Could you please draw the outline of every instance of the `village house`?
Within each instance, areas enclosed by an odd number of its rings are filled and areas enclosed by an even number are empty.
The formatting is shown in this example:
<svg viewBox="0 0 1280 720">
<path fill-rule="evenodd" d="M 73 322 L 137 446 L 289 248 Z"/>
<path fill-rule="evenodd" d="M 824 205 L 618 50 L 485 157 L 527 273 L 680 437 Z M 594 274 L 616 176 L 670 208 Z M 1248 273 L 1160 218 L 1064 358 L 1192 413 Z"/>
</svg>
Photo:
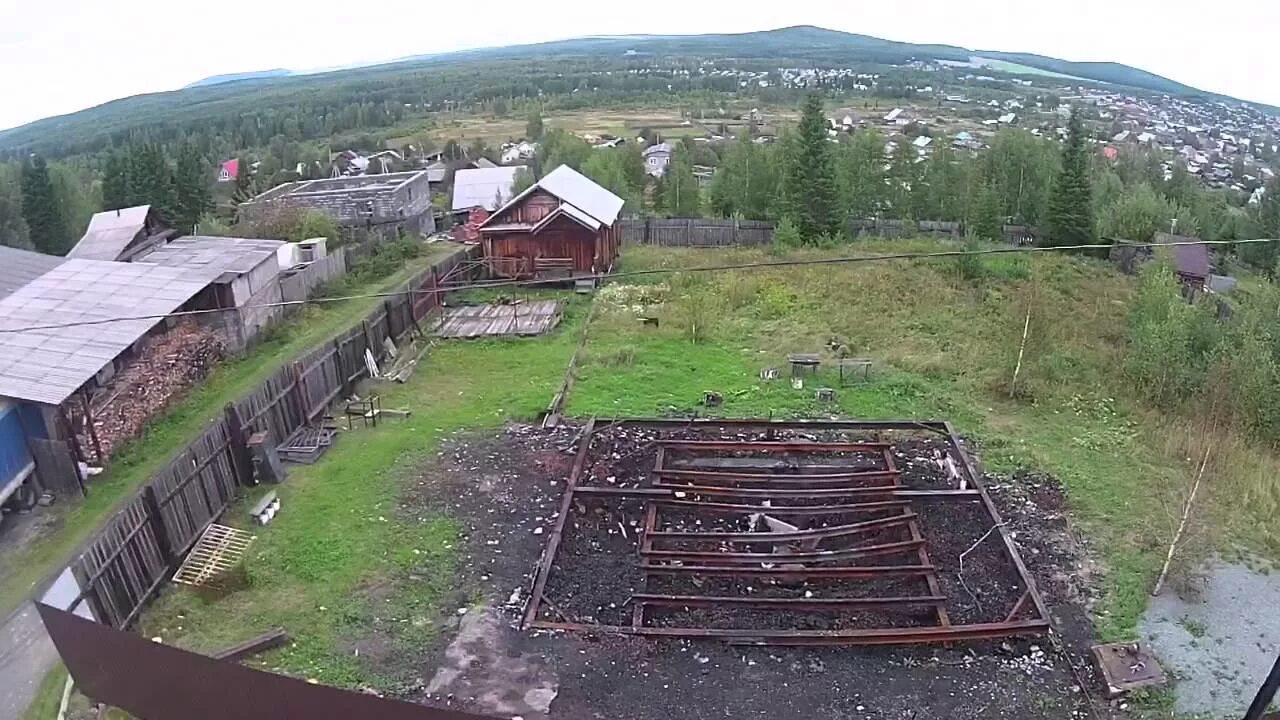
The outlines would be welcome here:
<svg viewBox="0 0 1280 720">
<path fill-rule="evenodd" d="M 500 277 L 551 279 L 606 272 L 612 269 L 618 253 L 619 239 L 616 223 L 624 203 L 622 199 L 569 167 L 562 165 L 499 208 L 478 226 L 489 271 Z"/>
<path fill-rule="evenodd" d="M 177 233 L 170 229 L 150 205 L 104 211 L 94 214 L 82 239 L 66 254 L 68 258 L 125 262 L 166 242 Z"/>
<path fill-rule="evenodd" d="M 641 152 L 644 162 L 645 172 L 654 177 L 663 177 L 671 161 L 674 149 L 670 143 L 662 142 L 647 147 Z"/>
<path fill-rule="evenodd" d="M 514 164 L 522 160 L 530 160 L 536 155 L 538 148 L 538 144 L 525 141 L 520 142 L 504 144 L 501 151 L 500 158 L 502 165 L 509 165 Z"/>
<path fill-rule="evenodd" d="M 293 210 L 315 210 L 330 216 L 343 228 L 370 230 L 385 235 L 429 235 L 435 228 L 431 207 L 431 191 L 428 170 L 301 181 L 283 184 L 241 204 L 238 209 L 242 218 L 253 222 L 272 213 Z"/>
<path fill-rule="evenodd" d="M 216 181 L 220 183 L 233 182 L 238 178 L 240 162 L 238 158 L 224 161 L 220 166 L 218 176 Z"/>
</svg>

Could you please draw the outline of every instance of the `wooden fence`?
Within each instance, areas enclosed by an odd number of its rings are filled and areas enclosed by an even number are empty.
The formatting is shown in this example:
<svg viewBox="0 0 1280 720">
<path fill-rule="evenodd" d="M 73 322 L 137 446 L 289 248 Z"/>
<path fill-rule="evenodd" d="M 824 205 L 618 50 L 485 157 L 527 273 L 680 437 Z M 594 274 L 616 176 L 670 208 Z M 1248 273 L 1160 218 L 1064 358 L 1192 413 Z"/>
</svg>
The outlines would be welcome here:
<svg viewBox="0 0 1280 720">
<path fill-rule="evenodd" d="M 315 287 L 346 274 L 347 267 L 346 260 L 347 248 L 339 247 L 325 257 L 310 263 L 303 269 L 289 275 L 282 275 L 279 280 L 283 301 L 298 301 L 307 299 Z"/>
<path fill-rule="evenodd" d="M 368 349 L 380 360 L 385 358 L 384 338 L 400 339 L 441 304 L 443 276 L 454 282 L 477 279 L 482 271 L 477 246 L 451 255 L 404 284 L 362 322 L 286 364 L 254 390 L 226 407 L 223 417 L 212 422 L 197 439 L 177 454 L 167 467 L 151 478 L 99 531 L 69 567 L 81 590 L 69 610 L 86 601 L 98 620 L 122 629 L 129 626 L 209 525 L 217 519 L 235 499 L 240 488 L 251 483 L 253 473 L 245 440 L 251 432 L 268 431 L 270 442 L 278 444 L 298 428 L 313 421 L 368 373 L 363 357 Z"/>
<path fill-rule="evenodd" d="M 764 245 L 772 243 L 774 224 L 769 222 L 727 219 L 672 219 L 643 218 L 622 220 L 620 224 L 622 243 L 627 244 L 698 247 L 710 247 Z"/>
<path fill-rule="evenodd" d="M 677 247 L 716 247 L 768 245 L 773 241 L 774 223 L 764 221 L 689 218 L 682 219 L 639 218 L 620 221 L 623 243 Z M 911 237 L 922 235 L 958 239 L 964 236 L 964 224 L 957 222 L 931 221 L 911 221 L 872 218 L 848 220 L 848 229 L 851 236 L 888 238 Z M 1034 231 L 1024 226 L 1007 224 L 1003 229 L 1004 240 L 1012 244 L 1026 244 L 1034 240 Z"/>
</svg>

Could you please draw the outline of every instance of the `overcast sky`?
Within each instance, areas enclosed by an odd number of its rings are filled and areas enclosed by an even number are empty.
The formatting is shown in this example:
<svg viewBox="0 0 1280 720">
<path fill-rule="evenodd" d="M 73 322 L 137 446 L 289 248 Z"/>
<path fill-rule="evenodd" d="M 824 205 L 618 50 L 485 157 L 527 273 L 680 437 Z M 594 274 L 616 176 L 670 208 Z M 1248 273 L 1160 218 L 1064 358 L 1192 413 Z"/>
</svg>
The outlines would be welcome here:
<svg viewBox="0 0 1280 720">
<path fill-rule="evenodd" d="M 535 4 L 503 0 L 466 3 L 414 0 L 224 0 L 215 3 L 179 0 L 0 0 L 0 129 L 139 93 L 173 89 L 209 75 L 274 68 L 307 69 L 389 59 L 414 54 L 606 34 L 739 32 L 808 24 L 902 41 L 949 44 L 978 49 L 1032 52 L 1071 60 L 1109 60 L 1133 65 L 1200 88 L 1280 106 L 1280 58 L 1273 45 L 1280 33 L 1280 2 L 1265 0 L 1211 4 L 1189 0 L 1083 0 L 1075 3 L 1004 0 L 918 0 L 908 3 L 861 0 L 727 3 L 650 0 L 632 4 L 577 0 L 556 0 Z"/>
</svg>

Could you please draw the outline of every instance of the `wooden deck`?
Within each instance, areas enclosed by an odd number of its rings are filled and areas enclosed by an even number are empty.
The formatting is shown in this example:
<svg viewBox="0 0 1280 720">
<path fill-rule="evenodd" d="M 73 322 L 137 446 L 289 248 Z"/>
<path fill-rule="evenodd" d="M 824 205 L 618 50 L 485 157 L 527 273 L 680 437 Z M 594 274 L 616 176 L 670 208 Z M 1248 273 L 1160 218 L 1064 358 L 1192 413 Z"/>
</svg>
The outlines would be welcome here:
<svg viewBox="0 0 1280 720">
<path fill-rule="evenodd" d="M 559 322 L 561 315 L 560 302 L 553 300 L 522 301 L 509 304 L 490 304 L 445 308 L 442 320 L 436 331 L 437 336 L 448 338 L 469 338 L 516 335 L 521 336 L 540 335 L 554 328 Z"/>
</svg>

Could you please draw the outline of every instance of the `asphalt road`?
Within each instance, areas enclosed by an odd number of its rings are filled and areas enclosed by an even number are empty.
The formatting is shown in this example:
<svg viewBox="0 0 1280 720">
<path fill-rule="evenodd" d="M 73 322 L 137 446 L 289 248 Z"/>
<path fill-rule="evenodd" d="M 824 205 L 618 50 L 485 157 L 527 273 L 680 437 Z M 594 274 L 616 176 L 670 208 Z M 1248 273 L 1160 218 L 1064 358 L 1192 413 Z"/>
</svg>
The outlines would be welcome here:
<svg viewBox="0 0 1280 720">
<path fill-rule="evenodd" d="M 58 654 L 52 642 L 48 637 L 33 605 L 29 603 L 8 618 L 0 635 L 0 720 L 16 720 L 21 717 L 35 696 L 41 682 L 48 671 L 54 667 L 58 659 Z"/>
</svg>

